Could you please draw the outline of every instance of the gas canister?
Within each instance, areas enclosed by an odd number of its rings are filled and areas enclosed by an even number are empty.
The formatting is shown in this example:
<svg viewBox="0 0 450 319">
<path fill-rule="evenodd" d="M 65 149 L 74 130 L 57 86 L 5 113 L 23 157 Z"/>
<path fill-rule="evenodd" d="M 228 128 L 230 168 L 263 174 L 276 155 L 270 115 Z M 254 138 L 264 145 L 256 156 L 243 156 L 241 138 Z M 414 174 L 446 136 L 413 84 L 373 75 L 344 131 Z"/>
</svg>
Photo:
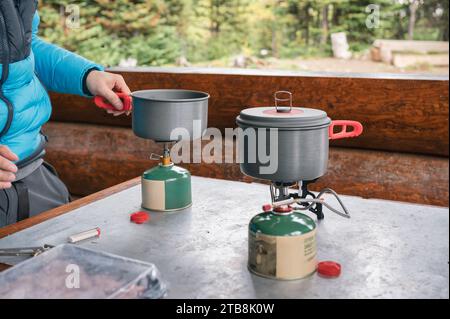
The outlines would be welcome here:
<svg viewBox="0 0 450 319">
<path fill-rule="evenodd" d="M 317 267 L 316 252 L 316 232 L 317 228 L 313 219 L 306 215 L 294 210 L 288 206 L 281 206 L 269 211 L 266 211 L 257 215 L 250 221 L 249 228 L 249 251 L 248 266 L 249 270 L 257 275 L 270 278 L 284 280 L 290 280 L 301 279 L 314 273 Z"/>
<path fill-rule="evenodd" d="M 187 208 L 192 205 L 191 182 L 191 176 L 188 170 L 174 165 L 170 160 L 170 157 L 163 157 L 161 163 L 157 166 L 145 171 L 142 177 L 142 206 L 144 209 L 163 212 L 181 210 Z"/>
</svg>

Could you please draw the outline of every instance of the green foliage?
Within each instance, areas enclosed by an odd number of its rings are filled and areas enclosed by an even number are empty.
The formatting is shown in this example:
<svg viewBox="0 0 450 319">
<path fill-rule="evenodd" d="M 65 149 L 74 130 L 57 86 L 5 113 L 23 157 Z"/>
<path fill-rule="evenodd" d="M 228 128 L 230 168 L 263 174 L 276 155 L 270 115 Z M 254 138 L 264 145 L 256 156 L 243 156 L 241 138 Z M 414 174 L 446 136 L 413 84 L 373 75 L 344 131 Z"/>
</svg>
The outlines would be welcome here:
<svg viewBox="0 0 450 319">
<path fill-rule="evenodd" d="M 177 39 L 176 27 L 167 17 L 170 13 L 168 5 L 160 1 L 130 1 L 126 0 L 110 1 L 106 0 L 70 1 L 47 0 L 41 3 L 40 9 L 41 21 L 40 34 L 50 42 L 63 46 L 72 51 L 79 53 L 87 58 L 106 65 L 117 65 L 122 59 L 133 58 L 137 60 L 139 65 L 160 65 L 174 62 L 180 54 L 180 43 Z M 66 20 L 70 18 L 70 12 L 66 13 L 64 9 L 68 4 L 78 4 L 80 8 L 80 28 L 69 28 Z"/>
<path fill-rule="evenodd" d="M 155 66 L 174 63 L 178 57 L 184 56 L 191 62 L 215 60 L 224 60 L 233 55 L 242 54 L 259 56 L 261 50 L 265 49 L 274 57 L 288 58 L 331 55 L 330 33 L 346 31 L 352 51 L 366 50 L 376 38 L 407 39 L 410 16 L 410 0 L 256 0 L 90 0 L 84 1 L 62 0 L 40 0 L 41 27 L 40 33 L 43 38 L 102 64 L 113 66 L 128 58 L 136 59 L 139 65 Z M 448 1 L 426 0 L 419 3 L 414 31 L 414 39 L 439 40 L 448 40 Z M 367 16 L 366 7 L 372 3 L 380 6 L 380 27 L 369 29 L 366 25 Z M 80 7 L 80 28 L 69 28 L 67 22 L 71 12 L 65 12 L 66 6 L 76 4 Z"/>
</svg>

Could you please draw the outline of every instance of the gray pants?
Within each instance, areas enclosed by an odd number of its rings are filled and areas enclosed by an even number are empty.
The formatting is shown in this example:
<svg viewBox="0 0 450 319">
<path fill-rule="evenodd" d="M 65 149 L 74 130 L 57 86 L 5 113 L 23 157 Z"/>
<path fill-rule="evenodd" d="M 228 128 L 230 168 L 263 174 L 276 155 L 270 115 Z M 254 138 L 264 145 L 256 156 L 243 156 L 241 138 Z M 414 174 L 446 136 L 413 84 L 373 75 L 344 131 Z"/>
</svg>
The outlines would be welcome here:
<svg viewBox="0 0 450 319">
<path fill-rule="evenodd" d="M 45 162 L 41 165 L 29 175 L 17 182 L 13 182 L 13 187 L 9 189 L 0 190 L 0 227 L 12 224 L 29 217 L 34 216 L 53 208 L 60 206 L 69 202 L 70 196 L 66 186 L 57 176 L 56 172 L 52 166 Z"/>
</svg>

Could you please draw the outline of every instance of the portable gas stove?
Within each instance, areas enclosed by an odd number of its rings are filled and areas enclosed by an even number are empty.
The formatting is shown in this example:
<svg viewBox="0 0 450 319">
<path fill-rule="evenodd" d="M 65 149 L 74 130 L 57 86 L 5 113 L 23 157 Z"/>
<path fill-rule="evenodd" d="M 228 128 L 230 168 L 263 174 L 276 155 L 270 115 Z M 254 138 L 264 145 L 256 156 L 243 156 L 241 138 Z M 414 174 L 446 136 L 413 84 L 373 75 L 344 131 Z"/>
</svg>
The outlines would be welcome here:
<svg viewBox="0 0 450 319">
<path fill-rule="evenodd" d="M 316 252 L 316 236 L 317 226 L 315 220 L 303 212 L 309 211 L 316 215 L 318 220 L 324 220 L 323 206 L 348 219 L 350 214 L 334 190 L 326 188 L 316 195 L 308 190 L 308 186 L 326 173 L 328 161 L 329 140 L 359 136 L 363 130 L 361 123 L 348 120 L 331 120 L 324 111 L 310 108 L 293 107 L 292 94 L 286 91 L 275 92 L 275 106 L 250 108 L 243 110 L 235 121 L 247 137 L 239 140 L 243 150 L 243 160 L 240 165 L 241 171 L 246 175 L 271 182 L 270 189 L 272 203 L 263 205 L 263 212 L 255 216 L 249 223 L 249 250 L 248 267 L 250 271 L 260 276 L 283 280 L 290 280 L 303 278 L 314 273 L 318 266 Z M 258 158 L 259 154 L 267 154 L 267 145 L 277 156 L 272 156 L 276 161 L 276 170 L 267 170 L 267 161 L 263 162 Z M 342 212 L 326 203 L 324 197 L 325 193 L 334 196 L 342 207 Z M 288 106 L 279 105 L 288 102 Z M 337 133 L 334 128 L 341 128 Z M 297 190 L 293 190 L 294 186 L 298 186 Z"/>
<path fill-rule="evenodd" d="M 315 220 L 302 212 L 309 211 L 315 214 L 318 220 L 324 220 L 323 206 L 343 217 L 350 218 L 348 211 L 336 192 L 326 187 L 316 195 L 308 190 L 308 185 L 313 182 L 291 183 L 273 182 L 270 186 L 272 204 L 262 205 L 263 212 L 257 215 L 249 223 L 249 261 L 248 266 L 250 271 L 260 276 L 285 280 L 290 280 L 303 278 L 315 272 L 317 267 L 316 252 L 316 234 L 317 228 Z M 334 196 L 342 207 L 342 211 L 336 209 L 326 202 L 323 197 L 326 193 Z M 298 183 L 299 189 L 293 189 Z"/>
<path fill-rule="evenodd" d="M 160 211 L 164 212 L 168 211 L 181 210 L 188 207 L 192 204 L 190 173 L 186 170 L 173 164 L 170 157 L 169 143 L 177 142 L 183 139 L 179 135 L 174 133 L 182 131 L 186 138 L 192 139 L 201 138 L 207 127 L 209 94 L 204 92 L 185 90 L 162 90 L 143 90 L 134 92 L 130 95 L 119 92 L 115 93 L 123 101 L 124 111 L 132 111 L 132 128 L 135 135 L 142 138 L 152 140 L 159 143 L 164 143 L 163 155 L 156 155 L 152 154 L 151 159 L 161 160 L 159 165 L 145 172 L 142 176 L 142 207 L 149 210 Z M 97 106 L 109 110 L 115 110 L 114 106 L 110 105 L 103 97 L 97 96 L 94 100 Z"/>
</svg>

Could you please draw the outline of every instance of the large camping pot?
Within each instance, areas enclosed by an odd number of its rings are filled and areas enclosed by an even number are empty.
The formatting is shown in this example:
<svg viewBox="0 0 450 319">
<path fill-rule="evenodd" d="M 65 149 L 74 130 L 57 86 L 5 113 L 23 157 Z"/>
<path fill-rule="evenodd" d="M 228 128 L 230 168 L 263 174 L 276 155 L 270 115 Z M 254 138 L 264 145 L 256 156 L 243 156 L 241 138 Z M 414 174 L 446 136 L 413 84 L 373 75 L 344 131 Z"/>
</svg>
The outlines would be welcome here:
<svg viewBox="0 0 450 319">
<path fill-rule="evenodd" d="M 329 140 L 354 137 L 359 136 L 364 129 L 360 122 L 345 120 L 333 121 L 328 117 L 326 112 L 316 109 L 297 107 L 292 107 L 292 96 L 290 92 L 280 91 L 275 94 L 275 106 L 267 107 L 248 108 L 242 111 L 236 120 L 237 124 L 242 130 L 239 135 L 240 166 L 242 173 L 255 178 L 279 182 L 285 182 L 312 181 L 324 175 L 327 171 L 329 148 Z M 280 101 L 289 101 L 289 106 L 279 106 Z M 282 94 L 286 94 L 289 98 L 281 98 Z M 336 127 L 342 128 L 339 132 L 335 132 Z M 352 128 L 349 132 L 346 128 Z"/>
<path fill-rule="evenodd" d="M 162 89 L 158 90 L 144 90 L 133 92 L 131 96 L 123 93 L 116 93 L 122 99 L 124 106 L 124 111 L 128 111 L 132 109 L 132 126 L 134 134 L 140 137 L 153 140 L 157 142 L 170 142 L 188 138 L 192 140 L 201 137 L 207 128 L 208 108 L 208 104 L 209 94 L 198 91 L 170 89 Z M 101 97 L 96 97 L 94 102 L 100 107 L 113 110 L 115 109 Z"/>
</svg>

